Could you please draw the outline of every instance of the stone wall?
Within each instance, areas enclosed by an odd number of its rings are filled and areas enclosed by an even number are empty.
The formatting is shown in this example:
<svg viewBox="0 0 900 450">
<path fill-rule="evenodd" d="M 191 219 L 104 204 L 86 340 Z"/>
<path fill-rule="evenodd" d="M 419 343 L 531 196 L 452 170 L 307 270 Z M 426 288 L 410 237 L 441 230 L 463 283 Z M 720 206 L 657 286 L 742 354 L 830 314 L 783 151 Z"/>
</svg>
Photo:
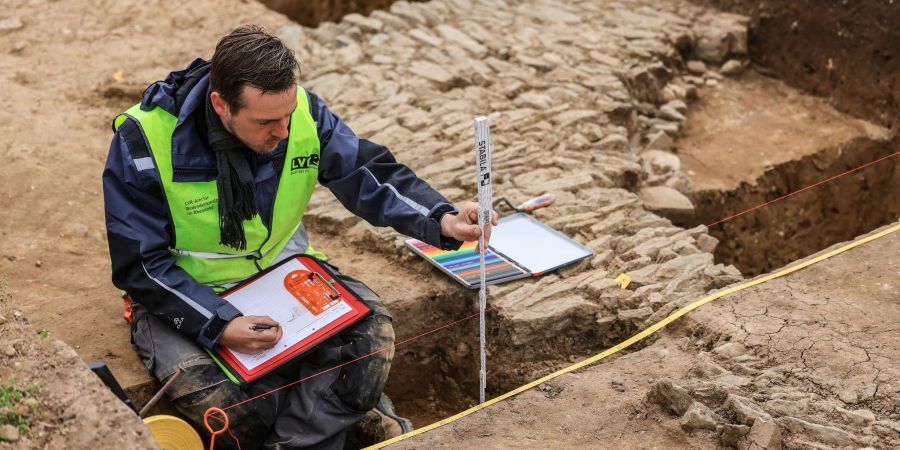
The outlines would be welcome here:
<svg viewBox="0 0 900 450">
<path fill-rule="evenodd" d="M 597 255 L 589 262 L 537 280 L 504 285 L 492 290 L 491 302 L 500 305 L 502 324 L 494 328 L 494 342 L 507 342 L 530 351 L 510 356 L 510 361 L 558 359 L 561 351 L 584 353 L 658 319 L 690 299 L 742 278 L 736 269 L 715 264 L 711 253 L 718 242 L 701 227 L 684 231 L 651 211 L 691 214 L 690 183 L 670 149 L 698 84 L 715 85 L 724 73 L 738 73 L 746 63 L 746 17 L 717 13 L 683 1 L 496 1 L 441 0 L 424 3 L 398 2 L 367 17 L 351 13 L 339 23 L 323 23 L 315 30 L 293 25 L 277 31 L 309 66 L 300 77 L 363 137 L 389 146 L 400 158 L 455 202 L 474 198 L 472 118 L 483 113 L 491 119 L 496 195 L 518 202 L 550 190 L 557 195 L 557 204 L 535 214 L 541 220 L 588 245 Z M 345 237 L 409 259 L 398 234 L 363 224 L 342 209 L 327 192 L 318 192 L 306 219 L 312 229 L 349 229 Z M 611 279 L 625 271 L 634 278 L 625 290 Z M 491 358 L 504 359 L 499 348 Z"/>
</svg>

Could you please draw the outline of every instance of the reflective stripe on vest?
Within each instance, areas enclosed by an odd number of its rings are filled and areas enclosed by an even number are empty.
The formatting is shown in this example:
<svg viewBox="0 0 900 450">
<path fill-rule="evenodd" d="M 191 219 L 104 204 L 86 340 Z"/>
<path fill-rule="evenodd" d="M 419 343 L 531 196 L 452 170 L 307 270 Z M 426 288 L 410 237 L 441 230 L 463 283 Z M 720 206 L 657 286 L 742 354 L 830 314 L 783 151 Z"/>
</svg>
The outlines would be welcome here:
<svg viewBox="0 0 900 450">
<path fill-rule="evenodd" d="M 178 119 L 159 107 L 146 112 L 136 104 L 113 122 L 117 129 L 127 116 L 137 121 L 148 143 L 156 167 L 159 173 L 174 229 L 174 248 L 169 250 L 176 257 L 176 264 L 201 283 L 216 286 L 242 280 L 270 266 L 300 226 L 302 217 L 316 184 L 320 149 L 316 125 L 309 111 L 308 99 L 305 90 L 297 86 L 297 107 L 292 113 L 286 154 L 274 203 L 271 230 L 267 229 L 259 215 L 243 223 L 248 249 L 239 251 L 220 243 L 217 180 L 198 182 L 173 182 L 172 150 L 171 141 Z M 322 258 L 325 256 L 308 246 L 306 253 Z"/>
</svg>

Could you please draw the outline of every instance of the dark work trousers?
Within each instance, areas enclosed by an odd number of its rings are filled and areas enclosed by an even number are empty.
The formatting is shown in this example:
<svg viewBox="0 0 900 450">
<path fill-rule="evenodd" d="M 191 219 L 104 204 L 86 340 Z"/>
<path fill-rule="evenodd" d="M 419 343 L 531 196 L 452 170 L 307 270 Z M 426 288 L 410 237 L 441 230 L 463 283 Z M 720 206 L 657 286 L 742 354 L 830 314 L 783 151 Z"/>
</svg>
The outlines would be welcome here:
<svg viewBox="0 0 900 450">
<path fill-rule="evenodd" d="M 204 349 L 166 323 L 151 315 L 136 302 L 133 306 L 132 341 L 139 356 L 154 376 L 164 384 L 180 366 L 183 372 L 166 394 L 179 412 L 189 419 L 205 438 L 209 437 L 202 423 L 203 414 L 210 407 L 223 408 L 262 393 L 384 348 L 382 352 L 299 383 L 267 396 L 226 411 L 230 422 L 229 428 L 238 439 L 243 450 L 264 449 L 340 449 L 344 446 L 346 431 L 376 405 L 386 382 L 393 354 L 394 333 L 391 316 L 377 295 L 358 280 L 339 274 L 339 278 L 373 311 L 371 315 L 325 342 L 292 367 L 283 368 L 242 387 L 229 380 Z M 226 433 L 216 437 L 216 450 L 238 448 L 231 437 Z M 220 428 L 215 421 L 210 420 L 214 429 Z"/>
</svg>

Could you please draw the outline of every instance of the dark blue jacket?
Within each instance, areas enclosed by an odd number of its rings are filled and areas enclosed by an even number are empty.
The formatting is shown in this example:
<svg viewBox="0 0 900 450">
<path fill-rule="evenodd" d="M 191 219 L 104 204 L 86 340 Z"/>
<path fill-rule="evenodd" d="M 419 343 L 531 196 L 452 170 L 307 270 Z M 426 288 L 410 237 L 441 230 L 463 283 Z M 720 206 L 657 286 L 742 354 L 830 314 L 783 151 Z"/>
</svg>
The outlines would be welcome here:
<svg viewBox="0 0 900 450">
<path fill-rule="evenodd" d="M 206 348 L 215 348 L 220 332 L 239 312 L 215 293 L 211 287 L 199 283 L 177 266 L 171 253 L 172 227 L 158 172 L 151 161 L 146 142 L 138 125 L 130 118 L 120 126 L 112 140 L 103 176 L 106 225 L 111 258 L 113 283 L 154 314 L 171 324 Z M 314 94 L 309 93 L 310 103 L 321 146 L 318 182 L 330 190 L 346 208 L 375 226 L 391 226 L 399 232 L 445 249 L 458 249 L 459 241 L 440 236 L 439 220 L 443 214 L 456 211 L 448 201 L 404 165 L 397 162 L 387 148 L 360 138 Z M 206 95 L 209 84 L 209 63 L 198 59 L 182 71 L 172 72 L 165 80 L 149 85 L 140 103 L 143 109 L 161 107 L 178 118 L 172 141 L 173 181 L 208 181 L 216 178 L 216 159 L 206 140 L 205 118 Z M 263 221 L 269 227 L 280 173 L 285 159 L 287 140 L 283 140 L 272 154 L 255 154 L 256 203 Z"/>
</svg>

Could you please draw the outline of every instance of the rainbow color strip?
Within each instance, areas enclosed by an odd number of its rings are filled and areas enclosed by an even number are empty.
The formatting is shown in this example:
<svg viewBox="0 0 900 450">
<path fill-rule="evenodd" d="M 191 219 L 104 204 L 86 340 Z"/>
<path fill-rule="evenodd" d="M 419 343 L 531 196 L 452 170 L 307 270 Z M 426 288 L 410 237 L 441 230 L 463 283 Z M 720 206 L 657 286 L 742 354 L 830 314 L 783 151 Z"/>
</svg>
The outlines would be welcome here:
<svg viewBox="0 0 900 450">
<path fill-rule="evenodd" d="M 458 251 L 444 251 L 423 242 L 413 239 L 408 239 L 405 243 L 417 253 L 423 256 L 437 266 L 450 274 L 468 287 L 476 287 L 480 284 L 479 267 L 479 256 L 476 250 L 477 242 L 465 242 Z M 502 256 L 489 249 L 485 256 L 486 276 L 485 281 L 489 284 L 511 279 L 520 278 L 529 274 Z"/>
</svg>

